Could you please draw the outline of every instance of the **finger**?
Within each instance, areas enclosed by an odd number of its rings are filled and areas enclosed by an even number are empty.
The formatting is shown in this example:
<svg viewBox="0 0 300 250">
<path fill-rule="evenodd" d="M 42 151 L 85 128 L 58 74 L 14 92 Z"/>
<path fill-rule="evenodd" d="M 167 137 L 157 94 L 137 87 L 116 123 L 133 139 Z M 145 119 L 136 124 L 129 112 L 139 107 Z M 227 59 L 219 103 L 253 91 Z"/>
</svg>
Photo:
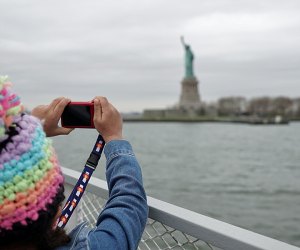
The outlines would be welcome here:
<svg viewBox="0 0 300 250">
<path fill-rule="evenodd" d="M 107 99 L 106 97 L 101 96 L 97 96 L 94 98 L 96 98 L 100 101 L 100 105 L 103 113 L 103 109 L 105 109 L 109 108 L 110 104 Z"/>
<path fill-rule="evenodd" d="M 106 100 L 106 97 L 101 96 L 98 96 L 94 97 L 93 101 L 96 99 L 100 100 L 101 98 L 105 98 Z"/>
<path fill-rule="evenodd" d="M 102 118 L 102 114 L 101 105 L 99 99 L 96 97 L 94 100 L 94 120 L 99 120 L 99 122 Z"/>
<path fill-rule="evenodd" d="M 56 124 L 56 127 L 60 119 L 65 107 L 70 101 L 70 100 L 66 98 L 62 98 L 56 105 L 54 109 L 49 111 L 47 118 L 48 123 L 53 125 Z"/>
<path fill-rule="evenodd" d="M 106 97 L 100 96 L 96 98 L 100 101 L 100 103 L 102 111 L 103 112 L 105 112 L 103 111 L 109 107 L 109 103 Z"/>
<path fill-rule="evenodd" d="M 71 100 L 67 98 L 64 98 L 60 100 L 55 107 L 53 111 L 54 111 L 54 113 L 58 115 L 60 118 L 61 116 L 61 115 L 63 112 L 65 108 Z"/>
<path fill-rule="evenodd" d="M 49 109 L 53 111 L 56 106 L 61 100 L 62 98 L 63 100 L 63 97 L 59 97 L 55 99 L 50 103 L 49 108 Z"/>
</svg>

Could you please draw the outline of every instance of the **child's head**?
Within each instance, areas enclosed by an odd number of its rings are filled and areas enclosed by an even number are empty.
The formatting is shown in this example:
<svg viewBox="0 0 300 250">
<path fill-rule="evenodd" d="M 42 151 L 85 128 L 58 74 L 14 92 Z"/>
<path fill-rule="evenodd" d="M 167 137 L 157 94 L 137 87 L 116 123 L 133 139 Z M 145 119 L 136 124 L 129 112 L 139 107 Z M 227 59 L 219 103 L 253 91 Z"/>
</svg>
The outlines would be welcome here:
<svg viewBox="0 0 300 250">
<path fill-rule="evenodd" d="M 16 242 L 16 244 L 31 245 L 46 249 L 59 243 L 56 241 L 67 241 L 66 235 L 60 238 L 62 231 L 53 229 L 55 215 L 64 198 L 63 177 L 54 151 L 49 140 L 45 136 L 40 121 L 36 118 L 30 115 L 22 113 L 23 109 L 18 96 L 12 93 L 9 88 L 10 84 L 6 77 L 0 77 L 0 245 Z"/>
</svg>

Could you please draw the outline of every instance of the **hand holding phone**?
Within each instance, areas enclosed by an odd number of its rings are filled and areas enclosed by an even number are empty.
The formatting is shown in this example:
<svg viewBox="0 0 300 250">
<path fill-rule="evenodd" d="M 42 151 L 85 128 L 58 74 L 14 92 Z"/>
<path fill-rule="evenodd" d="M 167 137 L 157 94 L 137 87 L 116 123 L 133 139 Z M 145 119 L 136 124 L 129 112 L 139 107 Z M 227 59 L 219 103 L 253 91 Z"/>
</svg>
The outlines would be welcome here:
<svg viewBox="0 0 300 250">
<path fill-rule="evenodd" d="M 94 106 L 93 102 L 70 102 L 65 108 L 62 114 L 61 119 L 61 123 L 63 127 L 70 128 L 95 128 L 93 120 L 94 114 Z"/>
</svg>

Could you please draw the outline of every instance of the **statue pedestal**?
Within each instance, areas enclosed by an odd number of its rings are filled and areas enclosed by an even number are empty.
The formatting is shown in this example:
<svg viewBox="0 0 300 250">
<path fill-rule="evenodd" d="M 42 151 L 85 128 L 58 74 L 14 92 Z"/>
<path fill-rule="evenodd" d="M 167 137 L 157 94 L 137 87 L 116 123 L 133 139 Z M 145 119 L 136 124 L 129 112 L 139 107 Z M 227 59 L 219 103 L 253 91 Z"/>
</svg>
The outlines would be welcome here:
<svg viewBox="0 0 300 250">
<path fill-rule="evenodd" d="M 181 94 L 180 96 L 179 107 L 183 109 L 188 111 L 192 111 L 200 109 L 201 105 L 199 92 L 198 89 L 198 80 L 194 77 L 185 77 L 181 82 Z"/>
</svg>

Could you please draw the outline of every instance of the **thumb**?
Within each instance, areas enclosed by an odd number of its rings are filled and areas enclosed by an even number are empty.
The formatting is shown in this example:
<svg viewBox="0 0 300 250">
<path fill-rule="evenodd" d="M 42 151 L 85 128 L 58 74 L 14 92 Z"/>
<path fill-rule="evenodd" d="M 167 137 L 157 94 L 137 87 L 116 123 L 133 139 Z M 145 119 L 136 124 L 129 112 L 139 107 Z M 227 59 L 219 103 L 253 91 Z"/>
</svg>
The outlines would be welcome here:
<svg viewBox="0 0 300 250">
<path fill-rule="evenodd" d="M 56 132 L 57 135 L 67 135 L 74 130 L 74 128 L 70 128 L 58 127 L 55 132 Z"/>
</svg>

